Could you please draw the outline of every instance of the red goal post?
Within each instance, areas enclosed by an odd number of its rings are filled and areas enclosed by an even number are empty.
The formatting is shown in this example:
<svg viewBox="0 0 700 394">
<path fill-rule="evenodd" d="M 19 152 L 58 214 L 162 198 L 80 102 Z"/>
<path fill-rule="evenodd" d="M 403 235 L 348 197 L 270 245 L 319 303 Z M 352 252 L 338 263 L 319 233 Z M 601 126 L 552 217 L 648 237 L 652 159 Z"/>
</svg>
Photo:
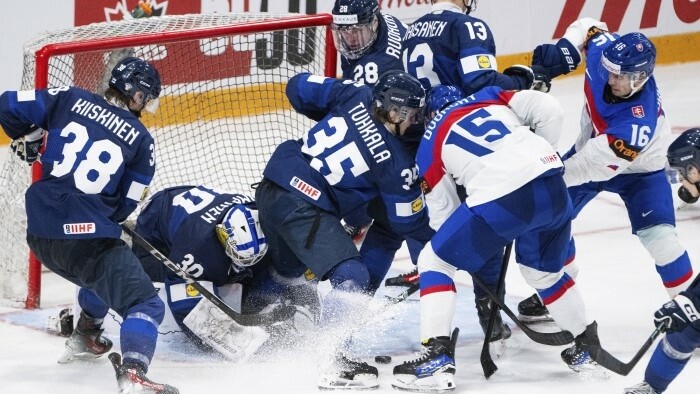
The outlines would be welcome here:
<svg viewBox="0 0 700 394">
<path fill-rule="evenodd" d="M 301 71 L 336 77 L 337 55 L 329 28 L 332 18 L 327 14 L 310 15 L 253 13 L 235 14 L 222 13 L 169 16 L 99 23 L 48 33 L 25 44 L 22 90 L 38 89 L 70 85 L 101 93 L 106 89 L 108 75 L 113 65 L 126 56 L 137 56 L 154 63 L 160 72 L 163 85 L 158 114 L 145 114 L 142 119 L 156 141 L 157 172 L 150 188 L 151 193 L 173 185 L 207 184 L 218 188 L 253 195 L 251 184 L 259 181 L 265 164 L 275 147 L 284 140 L 298 138 L 314 122 L 292 111 L 284 93 L 287 80 Z M 26 242 L 26 215 L 24 207 L 24 191 L 41 173 L 40 163 L 33 164 L 31 177 L 26 165 L 9 152 L 0 172 L 0 283 L 0 305 L 39 308 L 41 289 L 41 264 L 30 255 Z"/>
</svg>

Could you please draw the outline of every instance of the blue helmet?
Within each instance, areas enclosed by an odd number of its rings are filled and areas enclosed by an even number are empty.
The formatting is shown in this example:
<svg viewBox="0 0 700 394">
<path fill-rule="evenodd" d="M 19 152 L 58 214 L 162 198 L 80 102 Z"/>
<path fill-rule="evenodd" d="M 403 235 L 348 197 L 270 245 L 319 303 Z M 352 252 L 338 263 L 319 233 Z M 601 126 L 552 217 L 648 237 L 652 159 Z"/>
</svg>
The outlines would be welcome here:
<svg viewBox="0 0 700 394">
<path fill-rule="evenodd" d="M 418 118 L 413 119 L 413 123 L 417 123 L 422 122 L 422 112 L 425 105 L 425 92 L 420 82 L 413 76 L 403 71 L 397 70 L 390 70 L 381 75 L 373 88 L 373 94 L 376 107 L 388 112 L 397 111 L 399 123 L 407 119 L 412 114 Z M 415 109 L 419 110 L 417 115 Z"/>
<path fill-rule="evenodd" d="M 678 171 L 682 177 L 686 177 L 690 165 L 694 166 L 700 171 L 700 128 L 693 128 L 685 131 L 671 143 L 667 151 L 667 156 L 669 165 Z"/>
<path fill-rule="evenodd" d="M 601 59 L 601 73 L 603 77 L 607 79 L 610 74 L 615 74 L 621 77 L 628 78 L 632 91 L 626 98 L 638 91 L 651 76 L 654 69 L 656 57 L 656 50 L 654 45 L 644 34 L 637 32 L 624 34 L 616 41 L 610 44 L 603 52 Z"/>
<path fill-rule="evenodd" d="M 462 89 L 456 86 L 444 85 L 437 85 L 428 92 L 425 109 L 425 114 L 426 122 L 432 120 L 436 113 L 442 110 L 450 104 L 454 102 L 462 99 L 466 96 Z"/>
<path fill-rule="evenodd" d="M 333 17 L 333 21 L 331 25 L 335 45 L 339 52 L 345 57 L 349 59 L 358 59 L 370 50 L 377 38 L 378 32 L 378 24 L 379 6 L 377 0 L 336 0 L 332 11 Z"/>
<path fill-rule="evenodd" d="M 113 69 L 111 77 L 109 81 L 109 86 L 117 90 L 128 97 L 132 99 L 138 90 L 144 93 L 144 105 L 150 102 L 156 102 L 161 90 L 161 82 L 159 74 L 156 68 L 152 65 L 141 59 L 133 57 L 127 57 L 119 62 Z M 154 112 L 154 110 L 149 110 L 149 112 Z"/>
</svg>

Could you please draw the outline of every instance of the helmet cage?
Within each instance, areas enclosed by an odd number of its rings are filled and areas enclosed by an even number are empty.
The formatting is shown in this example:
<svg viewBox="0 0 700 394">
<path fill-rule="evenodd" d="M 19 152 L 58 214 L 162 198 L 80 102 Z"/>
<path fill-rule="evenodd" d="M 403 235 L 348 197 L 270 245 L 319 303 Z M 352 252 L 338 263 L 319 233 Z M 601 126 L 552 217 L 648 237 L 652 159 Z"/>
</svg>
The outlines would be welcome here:
<svg viewBox="0 0 700 394">
<path fill-rule="evenodd" d="M 342 55 L 347 58 L 353 60 L 360 58 L 369 51 L 377 39 L 378 33 L 378 19 L 377 14 L 373 14 L 367 23 L 358 23 L 358 15 L 333 15 L 333 22 L 331 26 L 335 46 Z"/>
</svg>

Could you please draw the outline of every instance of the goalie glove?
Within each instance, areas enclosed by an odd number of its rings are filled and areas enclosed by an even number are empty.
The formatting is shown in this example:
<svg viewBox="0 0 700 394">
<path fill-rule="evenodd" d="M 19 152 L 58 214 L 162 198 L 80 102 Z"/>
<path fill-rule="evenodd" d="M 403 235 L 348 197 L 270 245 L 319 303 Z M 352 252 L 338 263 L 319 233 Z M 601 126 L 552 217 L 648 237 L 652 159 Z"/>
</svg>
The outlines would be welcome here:
<svg viewBox="0 0 700 394">
<path fill-rule="evenodd" d="M 533 65 L 531 68 L 523 65 L 514 65 L 509 67 L 503 71 L 503 75 L 519 77 L 525 79 L 527 88 L 532 90 L 536 90 L 547 93 L 551 87 L 551 80 L 543 67 Z"/>
<path fill-rule="evenodd" d="M 39 152 L 43 142 L 44 131 L 33 126 L 32 127 L 34 130 L 22 137 L 12 141 L 11 146 L 12 151 L 23 161 L 24 161 L 31 165 L 39 159 L 40 154 Z"/>
<path fill-rule="evenodd" d="M 681 332 L 690 324 L 700 328 L 700 315 L 693 301 L 687 297 L 688 292 L 681 292 L 680 294 L 657 310 L 654 315 L 654 320 L 657 327 L 665 324 L 667 333 Z"/>
</svg>

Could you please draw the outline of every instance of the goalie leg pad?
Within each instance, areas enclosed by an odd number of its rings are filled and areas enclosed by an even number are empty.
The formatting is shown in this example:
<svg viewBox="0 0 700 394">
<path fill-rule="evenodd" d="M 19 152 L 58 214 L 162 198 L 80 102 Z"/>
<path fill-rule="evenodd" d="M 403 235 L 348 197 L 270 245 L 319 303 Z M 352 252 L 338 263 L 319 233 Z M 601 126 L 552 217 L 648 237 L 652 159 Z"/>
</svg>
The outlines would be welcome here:
<svg viewBox="0 0 700 394">
<path fill-rule="evenodd" d="M 237 323 L 206 298 L 202 298 L 197 305 L 187 316 L 183 322 L 188 328 L 204 342 L 233 362 L 244 361 L 254 354 L 269 338 L 269 334 L 261 327 L 249 326 L 243 326 Z"/>
</svg>

